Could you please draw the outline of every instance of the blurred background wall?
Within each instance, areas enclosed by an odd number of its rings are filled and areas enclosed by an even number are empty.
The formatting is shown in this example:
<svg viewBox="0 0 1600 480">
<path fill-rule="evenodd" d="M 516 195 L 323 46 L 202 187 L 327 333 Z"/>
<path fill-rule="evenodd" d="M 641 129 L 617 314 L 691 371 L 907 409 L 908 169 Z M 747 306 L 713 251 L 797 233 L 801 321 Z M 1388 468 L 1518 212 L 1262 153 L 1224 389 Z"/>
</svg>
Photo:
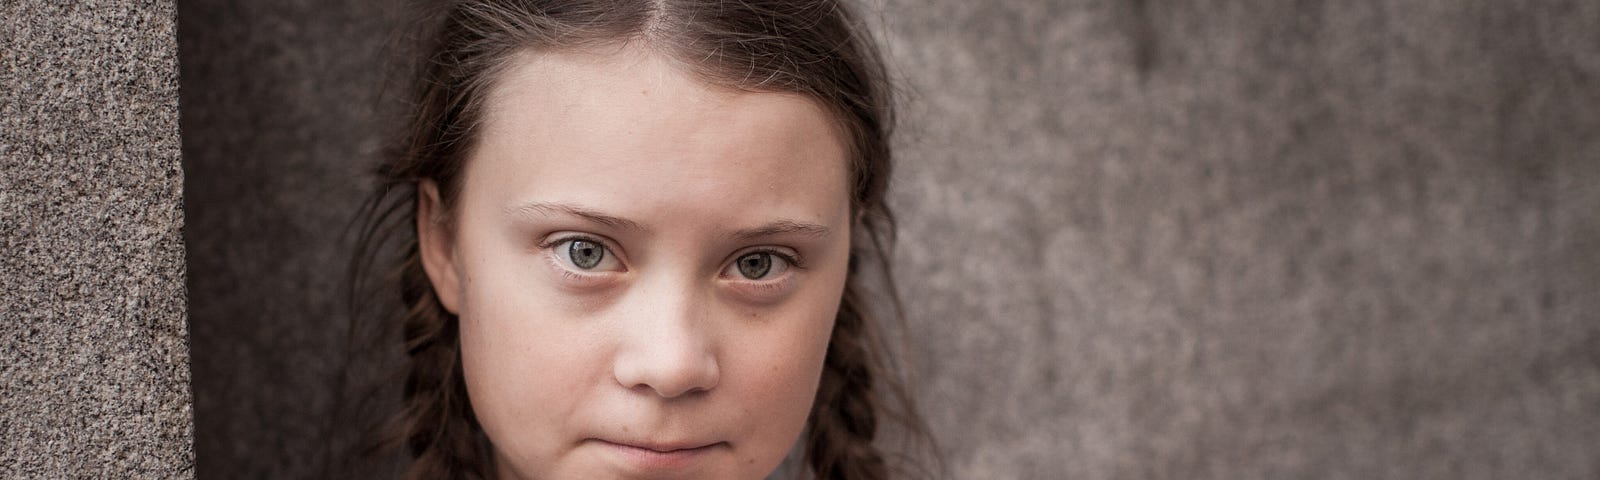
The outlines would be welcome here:
<svg viewBox="0 0 1600 480">
<path fill-rule="evenodd" d="M 908 305 L 918 392 L 955 478 L 1596 478 L 1600 468 L 1600 142 L 1600 3 L 1589 1 L 1300 1 L 878 0 L 867 7 L 904 90 L 894 203 L 902 221 L 897 270 Z M 324 443 L 344 437 L 327 423 L 342 353 L 343 234 L 366 185 L 356 180 L 382 149 L 381 91 L 401 4 L 384 0 L 249 2 L 178 1 L 198 474 L 208 478 L 286 478 L 309 474 Z"/>
</svg>

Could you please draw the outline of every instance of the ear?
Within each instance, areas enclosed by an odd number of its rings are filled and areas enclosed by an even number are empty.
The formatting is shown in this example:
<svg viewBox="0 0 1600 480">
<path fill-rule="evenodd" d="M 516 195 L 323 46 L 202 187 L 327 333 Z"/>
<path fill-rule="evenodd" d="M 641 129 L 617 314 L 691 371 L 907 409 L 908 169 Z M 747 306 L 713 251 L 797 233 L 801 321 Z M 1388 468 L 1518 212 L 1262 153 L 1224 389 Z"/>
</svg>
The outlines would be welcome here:
<svg viewBox="0 0 1600 480">
<path fill-rule="evenodd" d="M 453 229 L 445 217 L 436 182 L 429 178 L 417 182 L 416 219 L 416 229 L 421 259 L 425 271 L 442 306 L 451 313 L 458 313 L 460 289 Z"/>
</svg>

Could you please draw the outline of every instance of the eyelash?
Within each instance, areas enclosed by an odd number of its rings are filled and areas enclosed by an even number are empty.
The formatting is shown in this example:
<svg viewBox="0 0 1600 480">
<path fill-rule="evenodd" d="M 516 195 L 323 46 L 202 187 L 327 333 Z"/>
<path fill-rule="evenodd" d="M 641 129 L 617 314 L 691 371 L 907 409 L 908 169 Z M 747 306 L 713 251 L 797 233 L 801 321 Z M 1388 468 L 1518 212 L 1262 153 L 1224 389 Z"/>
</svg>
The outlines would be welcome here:
<svg viewBox="0 0 1600 480">
<path fill-rule="evenodd" d="M 738 284 L 737 288 L 746 289 L 752 289 L 764 293 L 775 292 L 784 290 L 792 282 L 794 278 L 792 274 L 786 274 L 777 278 L 768 280 L 758 280 L 738 279 L 731 281 Z"/>
<path fill-rule="evenodd" d="M 769 301 L 789 290 L 797 280 L 797 272 L 790 270 L 803 270 L 804 266 L 800 254 L 769 247 L 759 247 L 753 249 L 742 251 L 732 256 L 732 261 L 724 266 L 721 272 L 737 269 L 737 263 L 743 257 L 754 254 L 764 254 L 771 255 L 786 265 L 783 272 L 772 278 L 758 279 L 749 279 L 736 272 L 720 276 L 727 286 L 736 291 L 741 291 L 748 298 L 758 301 Z"/>
<path fill-rule="evenodd" d="M 541 249 L 547 250 L 564 243 L 572 241 L 583 241 L 595 243 L 604 246 L 608 252 L 614 252 L 609 243 L 590 235 L 574 234 L 550 238 L 536 246 Z"/>
<path fill-rule="evenodd" d="M 606 254 L 617 258 L 621 262 L 621 257 L 616 252 L 611 243 L 592 235 L 576 234 L 570 234 L 551 238 L 537 245 L 544 257 L 561 275 L 566 280 L 577 282 L 593 282 L 599 280 L 604 275 L 617 272 L 597 272 L 587 273 L 574 271 L 565 265 L 557 256 L 562 253 L 555 251 L 555 247 L 574 241 L 582 241 L 596 244 L 605 249 Z M 626 272 L 626 262 L 622 263 Z"/>
<path fill-rule="evenodd" d="M 804 268 L 799 255 L 776 249 L 770 248 L 757 248 L 740 252 L 732 257 L 735 261 L 747 255 L 758 253 L 763 253 L 772 255 L 786 262 L 790 268 Z"/>
</svg>

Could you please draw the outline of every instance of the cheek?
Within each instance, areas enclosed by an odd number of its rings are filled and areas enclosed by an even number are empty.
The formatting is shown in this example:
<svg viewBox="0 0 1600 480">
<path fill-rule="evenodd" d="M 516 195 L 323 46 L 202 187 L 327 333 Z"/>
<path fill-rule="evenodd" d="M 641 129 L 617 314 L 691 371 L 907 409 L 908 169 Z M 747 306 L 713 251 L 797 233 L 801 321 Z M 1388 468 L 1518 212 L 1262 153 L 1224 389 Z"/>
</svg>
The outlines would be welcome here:
<svg viewBox="0 0 1600 480">
<path fill-rule="evenodd" d="M 569 419 L 595 387 L 605 365 L 596 348 L 587 348 L 586 332 L 574 322 L 565 321 L 551 308 L 552 298 L 536 289 L 514 288 L 522 283 L 513 272 L 508 274 L 505 263 L 482 265 L 466 278 L 460 320 L 463 371 L 473 412 L 498 451 L 519 466 L 547 464 L 565 447 L 564 436 L 573 430 Z"/>
<path fill-rule="evenodd" d="M 796 299 L 783 309 L 750 320 L 749 329 L 739 335 L 738 340 L 725 343 L 723 367 L 730 378 L 740 378 L 741 382 L 728 385 L 725 399 L 738 403 L 733 409 L 746 418 L 743 427 L 751 435 L 746 440 L 746 454 L 749 461 L 774 468 L 788 452 L 804 429 L 816 392 L 839 303 L 843 280 L 841 275 L 826 287 Z"/>
</svg>

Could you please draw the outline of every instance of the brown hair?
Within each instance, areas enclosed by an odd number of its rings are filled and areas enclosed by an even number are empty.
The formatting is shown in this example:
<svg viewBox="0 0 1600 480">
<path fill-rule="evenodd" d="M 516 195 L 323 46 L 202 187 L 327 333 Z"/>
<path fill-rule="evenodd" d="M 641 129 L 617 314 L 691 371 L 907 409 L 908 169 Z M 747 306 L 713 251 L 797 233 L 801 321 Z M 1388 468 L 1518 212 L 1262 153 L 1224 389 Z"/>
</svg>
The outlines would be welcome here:
<svg viewBox="0 0 1600 480">
<path fill-rule="evenodd" d="M 511 58 L 522 51 L 570 50 L 634 41 L 681 61 L 694 75 L 711 84 L 757 92 L 785 92 L 806 95 L 831 111 L 849 138 L 852 206 L 857 214 L 849 274 L 804 440 L 806 463 L 818 479 L 889 479 L 891 460 L 874 444 L 881 418 L 896 420 L 909 437 L 931 447 L 931 440 L 903 384 L 888 365 L 888 351 L 862 281 L 863 262 L 874 264 L 898 316 L 900 311 L 887 261 L 895 224 L 884 199 L 891 170 L 889 136 L 893 120 L 891 96 L 879 52 L 849 9 L 837 0 L 461 0 L 444 2 L 425 16 L 407 123 L 393 153 L 377 170 L 380 184 L 366 206 L 353 272 L 378 261 L 380 245 L 400 244 L 394 274 L 404 306 L 402 336 L 409 363 L 402 404 L 389 429 L 388 442 L 411 453 L 406 478 L 488 478 L 494 472 L 487 442 L 473 414 L 461 373 L 457 319 L 441 306 L 422 267 L 414 230 L 418 180 L 431 179 L 439 184 L 441 199 L 448 210 L 459 189 L 459 175 L 472 147 L 488 89 Z"/>
</svg>

